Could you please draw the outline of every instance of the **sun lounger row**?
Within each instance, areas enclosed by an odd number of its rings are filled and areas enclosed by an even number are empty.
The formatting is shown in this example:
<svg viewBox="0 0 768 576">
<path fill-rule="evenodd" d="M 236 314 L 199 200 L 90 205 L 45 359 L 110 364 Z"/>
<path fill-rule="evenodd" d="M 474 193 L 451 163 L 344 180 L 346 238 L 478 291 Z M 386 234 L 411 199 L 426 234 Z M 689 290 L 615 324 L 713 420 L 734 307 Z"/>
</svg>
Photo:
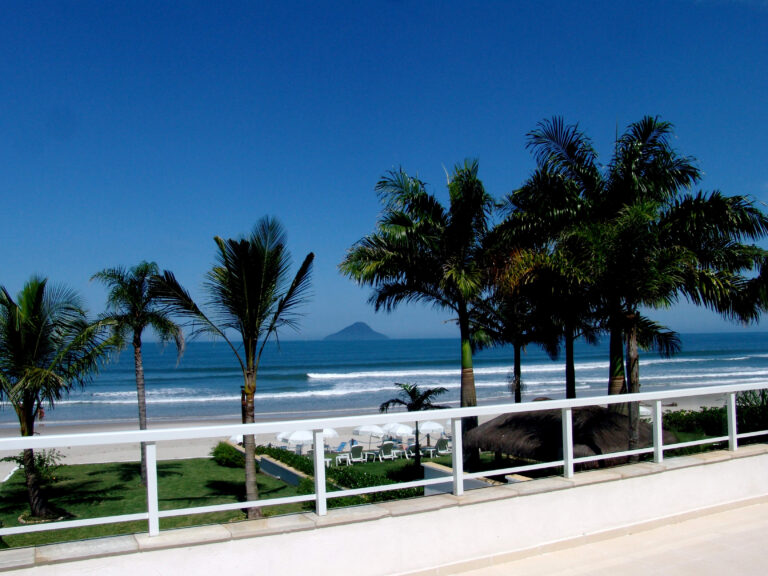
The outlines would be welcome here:
<svg viewBox="0 0 768 576">
<path fill-rule="evenodd" d="M 376 450 L 366 450 L 363 445 L 359 444 L 350 447 L 349 452 L 341 452 L 336 455 L 336 465 L 359 463 L 378 459 L 379 461 L 390 460 L 394 460 L 401 457 L 410 458 L 415 457 L 414 446 L 411 446 L 406 449 L 397 448 L 393 442 L 385 442 Z M 421 447 L 422 455 L 429 457 L 442 456 L 451 454 L 447 439 L 442 438 L 433 446 Z"/>
</svg>

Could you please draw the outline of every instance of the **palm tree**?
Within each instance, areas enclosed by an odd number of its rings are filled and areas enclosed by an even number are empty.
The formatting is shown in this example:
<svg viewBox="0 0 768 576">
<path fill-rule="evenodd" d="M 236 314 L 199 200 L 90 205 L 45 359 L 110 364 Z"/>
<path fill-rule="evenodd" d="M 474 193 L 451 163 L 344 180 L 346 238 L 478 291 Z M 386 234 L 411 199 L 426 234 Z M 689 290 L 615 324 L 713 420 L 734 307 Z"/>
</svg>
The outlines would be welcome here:
<svg viewBox="0 0 768 576">
<path fill-rule="evenodd" d="M 106 322 L 89 323 L 78 295 L 65 287 L 49 285 L 47 279 L 32 277 L 14 300 L 4 286 L 0 286 L 0 400 L 8 402 L 13 408 L 19 421 L 21 436 L 34 436 L 37 413 L 44 404 L 51 408 L 72 388 L 90 382 L 104 356 L 113 348 L 114 341 L 107 337 Z M 42 490 L 32 449 L 24 449 L 23 461 L 31 515 L 35 517 L 48 518 L 58 515 L 48 502 Z"/>
<path fill-rule="evenodd" d="M 463 407 L 477 405 L 474 381 L 472 340 L 475 327 L 471 321 L 473 308 L 487 295 L 487 280 L 484 242 L 494 204 L 478 177 L 478 161 L 466 160 L 463 165 L 456 165 L 448 181 L 450 205 L 447 209 L 429 192 L 422 181 L 400 170 L 388 172 L 375 187 L 385 208 L 375 231 L 353 245 L 340 265 L 342 273 L 363 285 L 371 286 L 374 290 L 370 300 L 377 310 L 383 309 L 389 312 L 402 303 L 421 302 L 453 312 L 460 332 L 461 382 L 460 403 Z M 477 425 L 477 418 L 465 418 L 462 425 L 465 431 Z"/>
<path fill-rule="evenodd" d="M 151 328 L 163 343 L 174 340 L 177 350 L 179 360 L 182 356 L 185 344 L 181 327 L 174 323 L 167 312 L 162 308 L 150 284 L 151 277 L 160 273 L 156 263 L 143 261 L 137 265 L 127 270 L 121 267 L 106 269 L 99 272 L 92 277 L 108 286 L 107 306 L 108 310 L 104 318 L 112 321 L 115 334 L 124 343 L 130 336 L 133 346 L 139 417 L 139 428 L 144 431 L 147 427 L 146 397 L 144 371 L 142 356 L 142 334 L 146 328 Z M 141 443 L 141 478 L 143 485 L 147 482 L 146 443 Z"/>
<path fill-rule="evenodd" d="M 419 388 L 416 384 L 402 383 L 395 383 L 396 387 L 400 388 L 400 395 L 383 402 L 380 406 L 380 413 L 388 412 L 393 406 L 403 406 L 408 412 L 443 409 L 447 406 L 434 404 L 433 401 L 436 397 L 448 391 L 445 387 L 430 388 L 423 390 Z M 421 460 L 418 421 L 415 421 L 415 466 L 420 468 Z"/>
<path fill-rule="evenodd" d="M 650 116 L 630 125 L 617 141 L 613 157 L 607 168 L 600 167 L 590 141 L 576 126 L 565 126 L 560 118 L 543 122 L 529 136 L 538 164 L 547 170 L 574 183 L 584 207 L 580 228 L 590 230 L 599 241 L 590 243 L 591 276 L 595 281 L 605 328 L 610 332 L 609 392 L 638 392 L 640 387 L 638 350 L 642 332 L 646 334 L 645 343 L 654 343 L 664 352 L 674 351 L 676 336 L 644 317 L 639 310 L 671 306 L 681 297 L 725 315 L 747 321 L 755 318 L 759 310 L 758 300 L 744 297 L 749 283 L 745 275 L 761 266 L 768 253 L 754 245 L 744 244 L 745 240 L 759 240 L 768 230 L 768 221 L 749 199 L 739 196 L 728 198 L 718 192 L 694 194 L 688 191 L 701 177 L 693 159 L 678 155 L 671 146 L 672 125 Z M 637 404 L 633 403 L 631 415 L 636 422 Z"/>
<path fill-rule="evenodd" d="M 596 323 L 593 281 L 587 261 L 589 237 L 584 235 L 583 221 L 585 205 L 572 181 L 539 167 L 521 188 L 507 196 L 503 209 L 507 216 L 493 231 L 496 266 L 495 289 L 503 304 L 502 333 L 519 348 L 526 342 L 520 338 L 525 333 L 538 333 L 537 339 L 554 359 L 558 354 L 561 340 L 565 349 L 565 366 L 566 398 L 576 398 L 574 343 L 579 336 L 592 343 L 596 340 Z M 512 302 L 519 303 L 510 309 Z M 509 316 L 514 311 L 517 317 Z"/>
<path fill-rule="evenodd" d="M 245 399 L 245 423 L 253 423 L 255 418 L 254 401 L 258 369 L 266 344 L 274 336 L 277 340 L 279 328 L 297 328 L 297 309 L 307 298 L 314 254 L 308 254 L 292 280 L 289 273 L 291 262 L 290 254 L 286 246 L 286 234 L 282 226 L 276 219 L 265 217 L 258 221 L 248 238 L 230 239 L 215 238 L 217 249 L 215 266 L 208 272 L 204 287 L 210 297 L 209 304 L 213 311 L 210 317 L 203 312 L 170 271 L 164 271 L 162 276 L 153 280 L 153 288 L 161 301 L 169 306 L 169 310 L 193 319 L 195 327 L 192 337 L 202 333 L 225 339 L 235 356 L 243 374 Z M 258 500 L 254 454 L 254 435 L 244 435 L 246 495 L 248 501 Z M 242 340 L 242 346 L 237 346 L 227 334 L 228 330 L 238 333 Z M 248 508 L 248 518 L 260 517 L 260 508 Z"/>
</svg>

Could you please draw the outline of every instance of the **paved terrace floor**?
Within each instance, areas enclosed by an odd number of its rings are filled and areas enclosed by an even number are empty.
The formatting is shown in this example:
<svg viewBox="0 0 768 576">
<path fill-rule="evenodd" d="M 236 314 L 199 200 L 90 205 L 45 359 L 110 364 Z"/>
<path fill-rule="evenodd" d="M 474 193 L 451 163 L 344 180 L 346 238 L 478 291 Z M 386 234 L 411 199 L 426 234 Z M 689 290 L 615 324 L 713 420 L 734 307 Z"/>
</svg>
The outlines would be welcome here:
<svg viewBox="0 0 768 576">
<path fill-rule="evenodd" d="M 754 576 L 766 574 L 765 537 L 768 532 L 768 499 L 763 498 L 755 502 L 683 520 L 674 520 L 654 528 L 640 527 L 627 534 L 597 537 L 563 542 L 558 549 L 547 551 L 522 551 L 519 559 L 481 567 L 445 567 L 411 573 L 410 576 L 441 576 L 452 574 L 467 576 L 553 575 L 574 576 L 584 575 L 639 576 L 674 575 L 720 576 L 727 574 Z M 87 574 L 133 576 L 136 572 L 129 556 L 99 559 L 85 571 L 80 563 L 49 565 L 9 572 L 9 575 L 48 575 L 65 576 Z M 220 574 L 218 562 L 212 559 L 209 566 L 204 560 L 197 567 L 196 574 Z M 166 556 L 164 566 L 155 566 L 156 574 L 173 574 L 174 559 Z M 182 548 L 174 551 L 179 562 L 183 561 L 186 550 Z M 332 574 L 348 574 L 342 564 L 333 569 Z"/>
<path fill-rule="evenodd" d="M 528 576 L 552 575 L 573 576 L 588 575 L 634 576 L 675 575 L 720 576 L 731 574 L 743 576 L 762 576 L 768 572 L 766 565 L 766 536 L 768 532 L 768 502 L 764 502 L 727 510 L 632 533 L 574 546 L 551 552 L 538 554 L 494 565 L 462 572 L 462 576 L 508 576 L 518 574 Z"/>
</svg>

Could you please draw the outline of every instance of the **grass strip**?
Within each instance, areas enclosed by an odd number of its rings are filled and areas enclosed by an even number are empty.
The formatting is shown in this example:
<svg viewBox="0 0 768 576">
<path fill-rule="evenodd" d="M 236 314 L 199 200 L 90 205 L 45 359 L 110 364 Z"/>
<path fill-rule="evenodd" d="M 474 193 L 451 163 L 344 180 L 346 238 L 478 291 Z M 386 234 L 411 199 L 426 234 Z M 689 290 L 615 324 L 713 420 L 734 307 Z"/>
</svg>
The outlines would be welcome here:
<svg viewBox="0 0 768 576">
<path fill-rule="evenodd" d="M 71 520 L 146 512 L 146 488 L 141 484 L 139 463 L 62 465 L 56 472 L 56 479 L 45 489 L 51 503 L 71 515 Z M 240 502 L 245 501 L 244 470 L 220 466 L 210 459 L 197 458 L 158 462 L 159 508 L 165 510 Z M 142 532 L 147 532 L 147 522 L 134 522 L 6 536 L 2 539 L 8 547 L 28 546 Z M 0 486 L 0 524 L 5 527 L 20 526 L 18 518 L 29 511 L 23 469 Z M 230 522 L 245 519 L 245 514 L 238 510 L 160 519 L 161 529 Z M 280 498 L 298 495 L 296 488 L 269 476 L 258 474 L 258 486 L 261 499 Z M 303 509 L 299 503 L 263 508 L 265 516 L 298 512 Z"/>
</svg>

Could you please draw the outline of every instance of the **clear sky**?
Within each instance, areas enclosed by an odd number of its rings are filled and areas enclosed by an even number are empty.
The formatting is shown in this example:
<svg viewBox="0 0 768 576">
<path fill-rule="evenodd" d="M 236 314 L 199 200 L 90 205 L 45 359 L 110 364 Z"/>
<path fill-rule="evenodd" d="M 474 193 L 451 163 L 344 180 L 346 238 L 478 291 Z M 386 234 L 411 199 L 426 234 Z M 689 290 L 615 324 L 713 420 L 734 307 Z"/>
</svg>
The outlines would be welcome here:
<svg viewBox="0 0 768 576">
<path fill-rule="evenodd" d="M 153 259 L 169 270 L 200 300 L 203 276 L 214 261 L 213 235 L 229 237 L 246 234 L 263 214 L 275 215 L 285 224 L 296 265 L 310 250 L 316 253 L 313 293 L 299 338 L 319 338 L 359 319 L 394 337 L 456 336 L 449 314 L 418 306 L 404 307 L 392 314 L 374 314 L 366 291 L 339 275 L 337 267 L 348 247 L 374 228 L 379 208 L 373 185 L 385 171 L 400 166 L 422 178 L 445 200 L 445 169 L 467 157 L 477 158 L 487 191 L 499 198 L 517 187 L 534 167 L 524 137 L 540 120 L 556 115 L 581 124 L 607 162 L 616 132 L 649 113 L 675 124 L 677 150 L 697 158 L 706 175 L 701 188 L 768 199 L 768 5 L 765 1 L 441 2 L 185 2 L 5 1 L 0 6 L 0 282 L 14 295 L 33 272 L 80 290 L 94 314 L 104 307 L 104 288 L 88 280 L 99 269 Z M 701 310 L 683 307 L 656 315 L 679 332 L 738 329 Z"/>
</svg>

